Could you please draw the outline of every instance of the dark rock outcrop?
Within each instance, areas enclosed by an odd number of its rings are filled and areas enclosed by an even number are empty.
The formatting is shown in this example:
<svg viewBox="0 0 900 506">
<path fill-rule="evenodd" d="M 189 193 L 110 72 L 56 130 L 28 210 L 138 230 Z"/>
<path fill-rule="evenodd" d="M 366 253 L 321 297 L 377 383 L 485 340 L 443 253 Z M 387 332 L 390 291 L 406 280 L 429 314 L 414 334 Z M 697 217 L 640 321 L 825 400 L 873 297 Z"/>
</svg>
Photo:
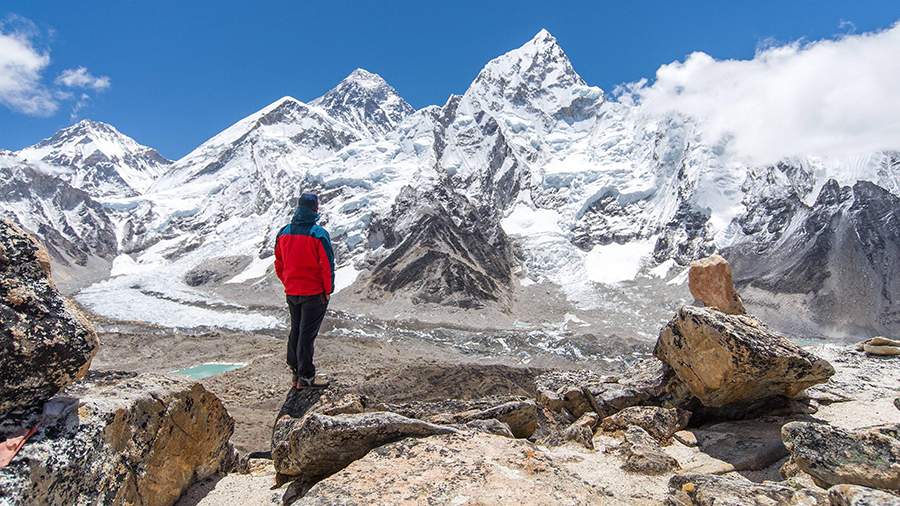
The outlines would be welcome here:
<svg viewBox="0 0 900 506">
<path fill-rule="evenodd" d="M 70 304 L 60 296 L 50 278 L 50 266 L 47 252 L 26 233 L 9 222 L 0 220 L 0 415 L 11 412 L 31 409 L 38 410 L 44 402 L 73 381 L 85 375 L 99 346 L 98 338 L 89 322 Z"/>
<path fill-rule="evenodd" d="M 384 247 L 387 255 L 374 261 L 367 284 L 369 296 L 375 298 L 388 294 L 405 294 L 414 303 L 431 303 L 469 308 L 479 308 L 494 302 L 504 309 L 509 304 L 512 279 L 512 250 L 508 239 L 499 225 L 495 210 L 487 207 L 476 207 L 463 196 L 438 186 L 425 192 L 406 187 L 401 193 L 389 214 L 372 225 L 370 232 L 370 242 Z"/>
<path fill-rule="evenodd" d="M 895 260 L 900 256 L 900 198 L 872 182 L 860 181 L 850 187 L 842 187 L 833 179 L 823 186 L 813 205 L 806 205 L 796 193 L 769 201 L 744 203 L 758 219 L 752 222 L 739 222 L 748 237 L 721 253 L 732 263 L 738 286 L 758 288 L 770 294 L 802 294 L 802 305 L 808 308 L 812 321 L 849 332 L 890 335 L 900 331 L 900 272 Z M 766 296 L 763 292 L 753 295 L 756 302 L 776 307 L 773 316 L 779 315 L 782 296 Z M 787 316 L 794 317 L 796 309 Z"/>
</svg>

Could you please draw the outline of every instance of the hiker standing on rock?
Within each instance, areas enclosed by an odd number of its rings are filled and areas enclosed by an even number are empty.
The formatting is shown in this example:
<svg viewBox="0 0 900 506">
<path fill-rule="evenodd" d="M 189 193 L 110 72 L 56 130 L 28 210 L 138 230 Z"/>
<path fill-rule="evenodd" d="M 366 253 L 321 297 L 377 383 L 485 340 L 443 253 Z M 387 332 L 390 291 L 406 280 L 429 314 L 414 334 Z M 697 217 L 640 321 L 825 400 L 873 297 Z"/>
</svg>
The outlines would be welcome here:
<svg viewBox="0 0 900 506">
<path fill-rule="evenodd" d="M 315 381 L 316 370 L 313 361 L 314 343 L 323 320 L 334 285 L 334 255 L 328 231 L 316 224 L 318 217 L 318 195 L 311 193 L 302 193 L 291 223 L 282 228 L 277 237 L 275 248 L 275 270 L 284 287 L 291 320 L 287 352 L 287 362 L 293 373 L 293 388 L 298 389 L 327 386 L 327 383 Z"/>
</svg>

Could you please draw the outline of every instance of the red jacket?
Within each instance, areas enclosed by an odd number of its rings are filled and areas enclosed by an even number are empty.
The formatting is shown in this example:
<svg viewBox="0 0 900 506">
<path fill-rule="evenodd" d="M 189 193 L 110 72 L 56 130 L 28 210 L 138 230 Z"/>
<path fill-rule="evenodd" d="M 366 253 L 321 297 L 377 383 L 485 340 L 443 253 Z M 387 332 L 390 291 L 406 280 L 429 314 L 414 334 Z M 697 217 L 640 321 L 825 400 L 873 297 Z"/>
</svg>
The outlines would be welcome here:
<svg viewBox="0 0 900 506">
<path fill-rule="evenodd" d="M 329 235 L 323 228 L 315 224 L 319 215 L 305 208 L 298 208 L 291 223 L 283 228 L 277 236 L 275 250 L 275 266 L 276 274 L 283 283 L 286 295 L 302 296 L 332 293 L 334 288 L 334 255 Z"/>
</svg>

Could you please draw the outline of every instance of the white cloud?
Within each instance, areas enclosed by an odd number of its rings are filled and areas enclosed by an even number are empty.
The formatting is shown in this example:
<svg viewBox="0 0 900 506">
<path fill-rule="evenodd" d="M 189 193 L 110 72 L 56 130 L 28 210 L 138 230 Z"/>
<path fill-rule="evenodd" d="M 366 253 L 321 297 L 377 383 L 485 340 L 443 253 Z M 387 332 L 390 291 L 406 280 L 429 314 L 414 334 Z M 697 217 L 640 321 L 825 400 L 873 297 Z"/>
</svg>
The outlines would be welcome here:
<svg viewBox="0 0 900 506">
<path fill-rule="evenodd" d="M 13 29 L 7 30 L 7 24 L 0 24 L 0 103 L 12 109 L 29 115 L 44 116 L 53 114 L 59 107 L 53 95 L 41 82 L 42 73 L 50 61 L 49 53 L 39 51 L 32 45 L 30 32 Z"/>
<path fill-rule="evenodd" d="M 63 88 L 86 90 L 98 94 L 111 86 L 110 77 L 93 75 L 83 66 L 63 70 L 52 84 L 45 84 L 44 74 L 51 61 L 49 50 L 38 50 L 36 41 L 41 38 L 41 33 L 31 21 L 16 15 L 10 15 L 0 21 L 0 104 L 20 113 L 35 116 L 50 116 L 57 112 L 61 103 L 75 99 L 71 115 L 76 116 L 90 101 L 91 96 L 84 92 L 74 93 Z"/>
<path fill-rule="evenodd" d="M 91 74 L 85 66 L 63 70 L 61 74 L 55 80 L 56 84 L 72 88 L 88 88 L 97 91 L 101 91 L 107 89 L 111 83 L 109 77 L 105 76 L 98 77 Z"/>
<path fill-rule="evenodd" d="M 652 85 L 640 82 L 619 88 L 623 102 L 636 101 L 646 113 L 679 113 L 699 119 L 707 141 L 711 143 L 727 140 L 727 148 L 734 155 L 755 163 L 770 163 L 791 155 L 808 154 L 841 156 L 891 149 L 900 149 L 900 23 L 887 30 L 813 42 L 801 42 L 761 48 L 752 60 L 717 60 L 702 52 L 693 53 L 683 61 L 661 66 Z"/>
</svg>

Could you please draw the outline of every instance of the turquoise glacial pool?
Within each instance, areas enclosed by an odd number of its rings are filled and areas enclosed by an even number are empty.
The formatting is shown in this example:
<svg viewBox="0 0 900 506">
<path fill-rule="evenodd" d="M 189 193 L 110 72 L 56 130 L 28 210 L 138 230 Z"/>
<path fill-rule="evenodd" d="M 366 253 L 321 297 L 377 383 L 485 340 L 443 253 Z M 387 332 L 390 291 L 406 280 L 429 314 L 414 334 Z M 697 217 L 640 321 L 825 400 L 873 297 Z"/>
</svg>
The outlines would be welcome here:
<svg viewBox="0 0 900 506">
<path fill-rule="evenodd" d="M 201 379 L 206 378 L 244 367 L 246 363 L 204 363 L 198 365 L 173 371 L 173 373 L 182 376 L 188 377 L 192 379 Z"/>
</svg>

